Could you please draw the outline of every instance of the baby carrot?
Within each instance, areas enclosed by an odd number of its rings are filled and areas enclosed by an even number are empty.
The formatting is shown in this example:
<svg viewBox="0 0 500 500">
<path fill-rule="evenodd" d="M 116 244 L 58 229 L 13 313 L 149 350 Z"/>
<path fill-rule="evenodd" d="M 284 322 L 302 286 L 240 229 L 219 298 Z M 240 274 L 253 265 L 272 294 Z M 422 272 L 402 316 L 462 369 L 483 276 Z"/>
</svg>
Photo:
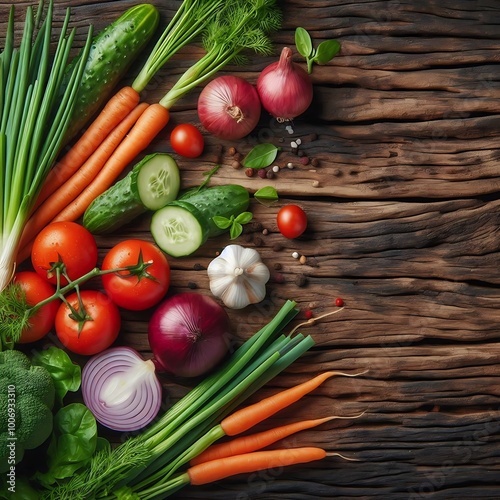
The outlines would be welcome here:
<svg viewBox="0 0 500 500">
<path fill-rule="evenodd" d="M 191 466 L 204 462 L 234 455 L 249 453 L 261 449 L 302 430 L 310 429 L 323 423 L 339 417 L 333 416 L 328 417 L 301 421 L 277 427 L 257 433 L 240 437 L 221 443 L 212 445 L 196 457 L 190 461 Z"/>
<path fill-rule="evenodd" d="M 186 471 L 191 485 L 201 485 L 211 483 L 234 475 L 268 469 L 309 462 L 322 459 L 326 457 L 326 453 L 324 449 L 313 447 L 301 447 L 303 448 L 282 449 L 278 450 L 260 451 L 223 458 L 206 462 L 192 466 Z"/>
<path fill-rule="evenodd" d="M 137 105 L 140 99 L 139 93 L 129 86 L 126 86 L 121 89 L 110 99 L 102 110 L 80 138 L 54 166 L 50 171 L 44 182 L 41 191 L 38 196 L 35 207 L 37 207 L 74 174 L 94 152 L 102 142 L 109 134 Z"/>
<path fill-rule="evenodd" d="M 160 104 L 156 103 L 146 108 L 123 140 L 113 152 L 92 182 L 81 192 L 79 196 L 54 217 L 53 221 L 73 221 L 79 218 L 94 199 L 112 185 L 128 164 L 132 162 L 137 155 L 143 151 L 166 125 L 169 119 L 169 111 Z"/>
<path fill-rule="evenodd" d="M 252 405 L 243 408 L 233 413 L 221 421 L 220 425 L 226 435 L 233 436 L 242 433 L 295 402 L 318 387 L 326 380 L 331 377 L 336 375 L 351 376 L 357 376 L 333 371 L 327 371 L 303 383 L 285 390 L 262 400 Z"/>
</svg>

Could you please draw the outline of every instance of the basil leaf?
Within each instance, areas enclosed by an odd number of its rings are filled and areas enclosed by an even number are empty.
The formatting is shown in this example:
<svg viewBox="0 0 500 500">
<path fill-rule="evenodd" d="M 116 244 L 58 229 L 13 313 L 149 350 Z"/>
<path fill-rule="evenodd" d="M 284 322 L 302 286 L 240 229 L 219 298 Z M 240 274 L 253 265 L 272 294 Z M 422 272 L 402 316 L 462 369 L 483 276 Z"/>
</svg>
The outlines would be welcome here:
<svg viewBox="0 0 500 500">
<path fill-rule="evenodd" d="M 295 43 L 297 50 L 303 57 L 307 58 L 311 56 L 313 51 L 312 41 L 310 35 L 305 29 L 301 27 L 297 27 L 295 33 Z"/>
<path fill-rule="evenodd" d="M 233 222 L 233 216 L 231 219 L 221 216 L 213 216 L 212 219 L 216 226 L 221 229 L 226 229 L 230 227 L 230 226 Z"/>
<path fill-rule="evenodd" d="M 267 167 L 276 159 L 279 149 L 279 148 L 269 143 L 264 143 L 256 146 L 249 152 L 241 162 L 244 167 L 249 168 L 258 169 Z"/>
<path fill-rule="evenodd" d="M 254 197 L 255 198 L 259 200 L 277 201 L 278 200 L 278 196 L 277 191 L 274 187 L 270 186 L 266 186 L 262 188 L 261 188 L 255 192 Z"/>
<path fill-rule="evenodd" d="M 32 360 L 32 364 L 44 367 L 50 374 L 53 380 L 58 401 L 61 403 L 63 398 L 69 391 L 74 392 L 79 389 L 81 381 L 81 369 L 79 365 L 73 362 L 65 351 L 52 345 L 47 349 L 34 353 Z"/>
<path fill-rule="evenodd" d="M 240 214 L 235 218 L 235 222 L 241 224 L 245 224 L 249 223 L 252 219 L 253 218 L 253 214 L 250 212 L 244 212 Z"/>
<path fill-rule="evenodd" d="M 320 43 L 316 50 L 316 53 L 313 59 L 315 63 L 322 65 L 327 63 L 335 57 L 339 52 L 341 47 L 340 43 L 336 40 L 327 40 Z"/>
<path fill-rule="evenodd" d="M 230 239 L 233 240 L 240 236 L 243 230 L 243 228 L 241 224 L 235 221 L 234 221 L 230 229 Z"/>
</svg>

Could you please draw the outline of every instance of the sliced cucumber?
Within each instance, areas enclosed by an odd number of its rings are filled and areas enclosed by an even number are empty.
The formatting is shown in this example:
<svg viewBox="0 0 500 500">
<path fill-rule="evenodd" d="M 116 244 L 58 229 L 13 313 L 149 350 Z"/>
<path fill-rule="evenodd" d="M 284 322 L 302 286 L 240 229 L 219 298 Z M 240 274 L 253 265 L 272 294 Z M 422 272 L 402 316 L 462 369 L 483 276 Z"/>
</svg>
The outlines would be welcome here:
<svg viewBox="0 0 500 500">
<path fill-rule="evenodd" d="M 156 211 L 153 215 L 151 223 L 151 233 L 157 245 L 165 252 L 174 257 L 180 257 L 189 255 L 196 251 L 208 238 L 207 222 L 202 213 L 195 207 L 186 202 L 173 202 L 173 203 Z"/>
<path fill-rule="evenodd" d="M 177 198 L 180 186 L 180 175 L 178 167 L 175 161 L 170 155 L 163 153 L 154 153 L 147 156 L 137 164 L 133 168 L 124 178 L 117 182 L 93 201 L 84 213 L 83 224 L 92 234 L 100 234 L 112 232 L 149 210 L 157 210 Z"/>
</svg>

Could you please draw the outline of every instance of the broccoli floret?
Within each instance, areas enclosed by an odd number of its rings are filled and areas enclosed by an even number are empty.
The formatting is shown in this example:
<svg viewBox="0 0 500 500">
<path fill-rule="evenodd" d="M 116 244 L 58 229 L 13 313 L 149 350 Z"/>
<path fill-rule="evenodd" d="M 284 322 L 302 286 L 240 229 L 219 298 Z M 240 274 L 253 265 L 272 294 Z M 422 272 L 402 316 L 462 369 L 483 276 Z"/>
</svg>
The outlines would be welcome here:
<svg viewBox="0 0 500 500">
<path fill-rule="evenodd" d="M 7 350 L 0 353 L 0 473 L 6 472 L 10 466 L 16 464 L 23 458 L 25 450 L 37 448 L 50 436 L 53 426 L 52 410 L 55 397 L 55 387 L 51 376 L 45 368 L 40 366 L 33 366 L 27 356 L 18 350 Z"/>
</svg>

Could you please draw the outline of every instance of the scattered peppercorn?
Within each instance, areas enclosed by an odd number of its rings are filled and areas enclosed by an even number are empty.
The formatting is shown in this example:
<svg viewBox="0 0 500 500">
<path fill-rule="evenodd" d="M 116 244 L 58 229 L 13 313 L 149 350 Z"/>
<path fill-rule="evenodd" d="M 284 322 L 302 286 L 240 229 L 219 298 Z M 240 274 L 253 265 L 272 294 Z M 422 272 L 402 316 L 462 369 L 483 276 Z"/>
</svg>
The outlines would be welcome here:
<svg viewBox="0 0 500 500">
<path fill-rule="evenodd" d="M 315 302 L 311 302 L 308 304 L 308 308 L 311 309 L 312 309 L 316 308 L 317 304 Z"/>
<path fill-rule="evenodd" d="M 298 252 L 294 251 L 295 252 L 292 252 L 291 256 L 295 259 L 299 259 L 300 256 Z"/>
<path fill-rule="evenodd" d="M 228 154 L 232 156 L 236 153 L 236 151 L 235 147 L 231 146 L 228 150 Z"/>
<path fill-rule="evenodd" d="M 312 133 L 310 137 L 310 140 L 313 141 L 317 140 L 318 138 L 318 137 L 317 133 Z"/>
<path fill-rule="evenodd" d="M 259 247 L 263 245 L 263 241 L 261 237 L 256 236 L 253 241 L 254 245 Z"/>
<path fill-rule="evenodd" d="M 315 167 L 319 166 L 320 163 L 318 159 L 317 158 L 313 158 L 311 161 L 311 165 Z"/>
<path fill-rule="evenodd" d="M 274 173 L 278 173 L 280 171 L 280 167 L 278 165 L 274 165 L 272 168 L 272 170 Z"/>
<path fill-rule="evenodd" d="M 309 161 L 309 157 L 305 156 L 304 156 L 300 158 L 300 161 L 302 165 L 308 165 L 310 160 Z"/>
<path fill-rule="evenodd" d="M 193 267 L 194 270 L 197 271 L 203 270 L 204 268 L 201 264 L 197 263 L 195 263 Z"/>
<path fill-rule="evenodd" d="M 241 153 L 237 152 L 233 155 L 233 159 L 237 161 L 242 161 L 240 160 L 244 157 L 243 156 Z"/>
<path fill-rule="evenodd" d="M 274 270 L 281 270 L 282 268 L 282 264 L 278 262 L 274 263 L 273 266 Z"/>
<path fill-rule="evenodd" d="M 257 232 L 261 232 L 263 228 L 262 223 L 257 221 L 253 221 L 252 223 L 251 221 L 250 228 L 251 230 Z"/>
<path fill-rule="evenodd" d="M 266 228 L 265 227 L 262 231 L 262 234 L 266 236 L 267 235 L 269 234 L 269 230 Z"/>
<path fill-rule="evenodd" d="M 307 259 L 305 255 L 301 255 L 299 259 L 300 264 L 305 264 L 307 261 Z"/>
<path fill-rule="evenodd" d="M 274 250 L 272 251 L 278 252 L 283 250 L 283 245 L 280 243 L 275 243 L 272 248 Z"/>
<path fill-rule="evenodd" d="M 297 276 L 295 280 L 295 284 L 299 287 L 302 287 L 306 285 L 307 283 L 307 279 L 305 275 L 301 274 Z"/>
<path fill-rule="evenodd" d="M 266 177 L 267 179 L 271 179 L 274 178 L 274 174 L 273 169 L 272 171 L 271 169 L 266 171 Z"/>
<path fill-rule="evenodd" d="M 245 175 L 248 177 L 253 177 L 254 173 L 254 169 L 252 168 L 247 168 L 245 171 Z"/>
<path fill-rule="evenodd" d="M 198 285 L 194 282 L 191 281 L 187 283 L 189 284 L 187 285 L 189 289 L 197 289 L 198 287 Z"/>
<path fill-rule="evenodd" d="M 342 307 L 344 305 L 344 301 L 343 299 L 339 297 L 340 298 L 336 298 L 335 303 L 336 306 L 338 307 Z"/>
<path fill-rule="evenodd" d="M 277 283 L 283 283 L 285 282 L 285 278 L 283 274 L 279 273 L 275 273 L 273 276 L 273 281 Z"/>
<path fill-rule="evenodd" d="M 232 168 L 236 169 L 240 169 L 242 166 L 240 162 L 236 160 L 233 160 L 231 163 Z"/>
<path fill-rule="evenodd" d="M 319 187 L 320 184 L 318 180 L 314 180 L 312 183 L 312 187 L 316 187 L 315 188 Z"/>
<path fill-rule="evenodd" d="M 253 234 L 249 233 L 248 232 L 245 236 L 245 240 L 248 244 L 249 243 L 253 241 Z"/>
<path fill-rule="evenodd" d="M 267 175 L 266 169 L 262 168 L 260 169 L 258 169 L 257 174 L 259 177 L 263 179 L 266 178 L 266 173 Z"/>
<path fill-rule="evenodd" d="M 305 315 L 306 319 L 311 319 L 313 316 L 313 312 L 309 309 L 305 311 Z"/>
<path fill-rule="evenodd" d="M 294 163 L 290 162 L 286 164 L 287 168 L 292 169 L 294 168 L 293 164 Z"/>
</svg>

